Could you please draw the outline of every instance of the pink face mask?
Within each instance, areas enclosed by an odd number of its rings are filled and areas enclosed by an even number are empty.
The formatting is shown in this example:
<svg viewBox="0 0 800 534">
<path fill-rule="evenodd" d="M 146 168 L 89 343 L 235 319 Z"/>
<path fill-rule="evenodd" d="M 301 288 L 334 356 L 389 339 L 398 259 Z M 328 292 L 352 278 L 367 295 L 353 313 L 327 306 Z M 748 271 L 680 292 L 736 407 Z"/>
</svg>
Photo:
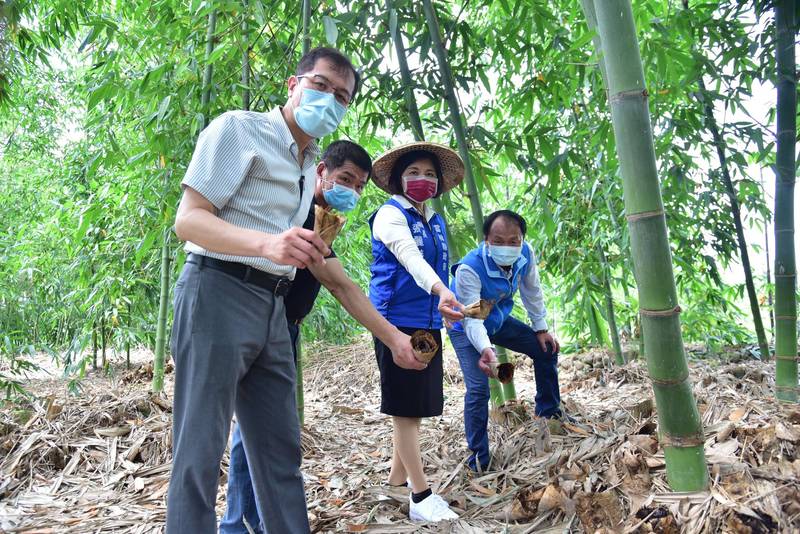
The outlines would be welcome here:
<svg viewBox="0 0 800 534">
<path fill-rule="evenodd" d="M 402 181 L 403 189 L 407 197 L 417 202 L 424 202 L 432 197 L 436 194 L 438 186 L 438 180 L 434 178 L 422 176 L 403 176 Z"/>
</svg>

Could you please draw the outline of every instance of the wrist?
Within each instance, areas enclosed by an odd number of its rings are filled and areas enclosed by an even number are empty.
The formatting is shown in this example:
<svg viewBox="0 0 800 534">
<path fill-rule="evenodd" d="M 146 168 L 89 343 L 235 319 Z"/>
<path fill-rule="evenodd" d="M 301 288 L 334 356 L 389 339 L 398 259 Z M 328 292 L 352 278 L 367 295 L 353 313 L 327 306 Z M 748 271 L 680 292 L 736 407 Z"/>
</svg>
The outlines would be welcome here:
<svg viewBox="0 0 800 534">
<path fill-rule="evenodd" d="M 385 344 L 394 352 L 401 347 L 402 347 L 404 340 L 407 336 L 402 332 L 395 327 L 393 327 L 393 331 L 389 331 L 386 336 Z"/>
<path fill-rule="evenodd" d="M 442 291 L 446 288 L 442 282 L 438 281 L 431 286 L 431 294 L 437 295 L 441 295 Z"/>
<path fill-rule="evenodd" d="M 535 333 L 536 334 L 538 335 L 548 333 L 548 329 L 539 329 L 541 330 L 536 330 Z"/>
<path fill-rule="evenodd" d="M 259 257 L 269 258 L 269 254 L 274 248 L 272 242 L 272 235 L 264 233 L 260 233 L 256 241 L 257 245 L 257 253 Z"/>
</svg>

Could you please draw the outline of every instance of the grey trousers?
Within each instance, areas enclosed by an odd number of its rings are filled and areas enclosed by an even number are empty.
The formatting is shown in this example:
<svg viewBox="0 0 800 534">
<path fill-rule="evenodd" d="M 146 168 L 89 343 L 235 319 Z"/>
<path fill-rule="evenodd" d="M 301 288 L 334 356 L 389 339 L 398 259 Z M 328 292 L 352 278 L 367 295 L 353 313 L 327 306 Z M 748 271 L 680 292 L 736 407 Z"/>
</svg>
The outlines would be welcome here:
<svg viewBox="0 0 800 534">
<path fill-rule="evenodd" d="M 235 411 L 240 427 L 258 504 L 270 534 L 310 533 L 301 471 L 300 431 L 295 398 L 295 370 L 283 299 L 260 287 L 246 283 L 220 271 L 187 262 L 175 288 L 175 310 L 171 344 L 175 367 L 175 384 L 173 418 L 173 462 L 167 502 L 167 534 L 212 534 L 218 529 L 215 509 L 221 459 L 227 443 L 232 416 Z"/>
</svg>

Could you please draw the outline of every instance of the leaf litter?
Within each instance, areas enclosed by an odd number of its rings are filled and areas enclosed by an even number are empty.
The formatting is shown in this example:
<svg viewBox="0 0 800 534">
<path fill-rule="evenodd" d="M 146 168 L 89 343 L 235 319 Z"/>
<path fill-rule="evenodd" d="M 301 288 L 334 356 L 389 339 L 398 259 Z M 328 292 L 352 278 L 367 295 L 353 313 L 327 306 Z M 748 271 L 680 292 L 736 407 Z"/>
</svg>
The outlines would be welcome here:
<svg viewBox="0 0 800 534">
<path fill-rule="evenodd" d="M 467 469 L 462 417 L 464 385 L 452 348 L 445 350 L 445 415 L 424 420 L 421 435 L 423 461 L 431 487 L 448 501 L 461 518 L 446 524 L 415 524 L 408 520 L 408 489 L 387 487 L 392 452 L 390 419 L 380 413 L 379 379 L 370 338 L 348 346 L 308 345 L 305 352 L 310 358 L 305 371 L 305 427 L 302 435 L 303 467 L 312 532 L 397 532 L 508 533 L 549 532 L 633 533 L 724 532 L 747 534 L 800 531 L 800 408 L 774 401 L 774 364 L 757 361 L 691 360 L 693 386 L 703 420 L 710 481 L 708 492 L 672 493 L 666 482 L 664 458 L 658 443 L 656 411 L 643 360 L 612 367 L 608 353 L 598 351 L 561 358 L 562 404 L 575 421 L 561 423 L 533 417 L 534 379 L 529 359 L 515 354 L 517 401 L 492 412 L 489 430 L 494 464 L 489 472 L 474 474 Z M 68 396 L 62 380 L 28 384 L 38 397 L 24 405 L 6 405 L 0 414 L 0 533 L 163 532 L 165 503 L 170 471 L 172 376 L 167 374 L 165 393 L 156 396 L 148 392 L 153 365 L 145 364 L 110 378 L 98 375 L 86 380 L 81 396 Z M 221 467 L 217 512 L 224 513 L 228 451 Z"/>
</svg>

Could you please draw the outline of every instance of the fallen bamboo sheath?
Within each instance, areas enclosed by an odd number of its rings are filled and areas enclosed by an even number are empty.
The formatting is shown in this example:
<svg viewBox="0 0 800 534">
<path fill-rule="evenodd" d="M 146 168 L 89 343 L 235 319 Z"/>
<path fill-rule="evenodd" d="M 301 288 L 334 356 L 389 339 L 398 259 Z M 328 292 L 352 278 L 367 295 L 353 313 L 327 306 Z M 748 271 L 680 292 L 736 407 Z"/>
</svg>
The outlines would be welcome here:
<svg viewBox="0 0 800 534">
<path fill-rule="evenodd" d="M 427 331 L 423 330 L 416 330 L 411 337 L 411 345 L 415 352 L 416 359 L 427 364 L 436 356 L 439 348 L 438 344 L 431 334 Z"/>
<path fill-rule="evenodd" d="M 503 384 L 509 383 L 513 380 L 515 367 L 513 363 L 502 363 L 495 361 L 489 364 L 492 373 L 491 377 L 496 379 Z"/>
<path fill-rule="evenodd" d="M 465 305 L 463 312 L 466 317 L 483 320 L 487 318 L 491 311 L 494 305 L 494 301 L 490 300 L 481 299 L 466 306 Z"/>
</svg>

